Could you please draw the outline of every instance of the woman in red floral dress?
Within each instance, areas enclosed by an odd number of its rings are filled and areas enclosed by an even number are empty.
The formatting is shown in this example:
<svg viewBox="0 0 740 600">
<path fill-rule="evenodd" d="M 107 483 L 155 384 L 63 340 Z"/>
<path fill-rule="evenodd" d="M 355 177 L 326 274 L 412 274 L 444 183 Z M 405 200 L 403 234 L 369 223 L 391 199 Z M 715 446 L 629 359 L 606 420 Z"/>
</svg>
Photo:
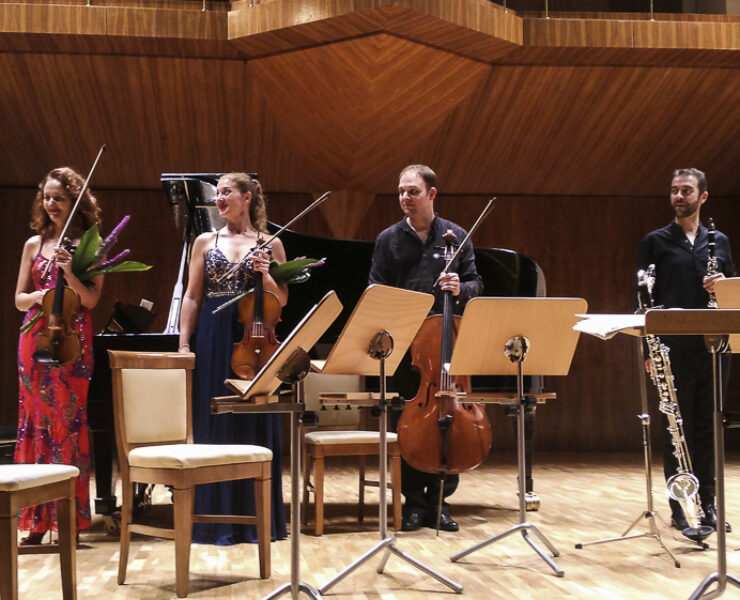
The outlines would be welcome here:
<svg viewBox="0 0 740 600">
<path fill-rule="evenodd" d="M 81 282 L 71 271 L 71 253 L 60 246 L 60 236 L 84 183 L 83 177 L 71 168 L 63 167 L 50 171 L 40 184 L 32 207 L 31 227 L 38 233 L 26 241 L 23 250 L 15 295 L 16 308 L 26 313 L 18 348 L 19 394 L 19 417 L 14 462 L 19 463 L 49 463 L 74 465 L 81 471 L 76 483 L 78 531 L 90 527 L 89 478 L 90 461 L 87 420 L 87 393 L 93 365 L 92 328 L 89 311 L 97 304 L 101 294 L 103 275 L 94 276 L 89 285 Z M 34 357 L 37 337 L 46 329 L 46 316 L 38 317 L 44 293 L 55 286 L 58 268 L 63 271 L 66 282 L 80 297 L 81 309 L 71 318 L 81 343 L 81 354 L 75 362 L 65 366 L 52 366 L 39 363 Z M 23 509 L 18 528 L 31 531 L 22 544 L 40 544 L 46 531 L 58 529 L 54 503 Z M 100 221 L 100 210 L 95 199 L 87 190 L 80 202 L 65 235 L 76 245 L 85 231 Z M 53 263 L 44 277 L 49 261 Z"/>
</svg>

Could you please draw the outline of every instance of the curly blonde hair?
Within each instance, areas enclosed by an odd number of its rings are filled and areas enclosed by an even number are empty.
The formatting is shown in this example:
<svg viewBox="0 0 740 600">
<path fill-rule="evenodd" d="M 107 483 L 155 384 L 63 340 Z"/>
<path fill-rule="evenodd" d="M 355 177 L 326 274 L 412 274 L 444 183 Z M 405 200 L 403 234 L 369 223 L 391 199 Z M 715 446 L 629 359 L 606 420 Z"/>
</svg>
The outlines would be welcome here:
<svg viewBox="0 0 740 600">
<path fill-rule="evenodd" d="M 268 233 L 267 228 L 267 219 L 266 200 L 260 182 L 256 179 L 243 172 L 233 172 L 222 175 L 218 180 L 228 179 L 242 194 L 251 193 L 251 200 L 249 206 L 249 215 L 252 226 L 259 232 Z"/>
<path fill-rule="evenodd" d="M 55 232 L 55 227 L 43 206 L 44 194 L 44 187 L 49 180 L 56 180 L 61 184 L 67 197 L 74 203 L 84 185 L 84 178 L 75 170 L 69 167 L 60 167 L 50 171 L 38 185 L 38 190 L 32 205 L 30 227 L 44 238 L 52 238 Z M 100 227 L 101 221 L 100 217 L 101 211 L 96 199 L 88 189 L 82 197 L 69 226 L 67 233 L 70 238 L 78 238 L 91 227 L 96 224 Z"/>
</svg>

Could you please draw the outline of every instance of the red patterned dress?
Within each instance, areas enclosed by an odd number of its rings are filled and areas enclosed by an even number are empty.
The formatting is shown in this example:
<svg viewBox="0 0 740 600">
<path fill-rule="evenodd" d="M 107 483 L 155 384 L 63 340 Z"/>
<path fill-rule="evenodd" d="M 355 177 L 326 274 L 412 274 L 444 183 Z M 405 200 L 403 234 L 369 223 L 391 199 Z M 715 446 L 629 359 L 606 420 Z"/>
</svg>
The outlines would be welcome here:
<svg viewBox="0 0 740 600">
<path fill-rule="evenodd" d="M 93 366 L 92 327 L 89 311 L 83 307 L 73 318 L 75 329 L 80 338 L 82 351 L 78 361 L 70 365 L 59 367 L 39 365 L 33 358 L 37 336 L 45 329 L 47 320 L 44 316 L 28 331 L 20 335 L 18 350 L 19 394 L 19 416 L 14 463 L 68 464 L 78 467 L 80 474 L 76 481 L 76 500 L 77 530 L 87 529 L 90 525 L 89 478 L 90 461 L 87 416 L 87 394 Z M 57 519 L 54 503 L 23 509 L 19 522 L 19 529 L 40 532 L 57 529 Z M 33 290 L 54 288 L 56 278 L 54 268 L 43 286 L 40 279 L 48 261 L 39 251 L 32 265 Z M 27 312 L 24 323 L 33 318 L 41 308 L 37 305 Z"/>
</svg>

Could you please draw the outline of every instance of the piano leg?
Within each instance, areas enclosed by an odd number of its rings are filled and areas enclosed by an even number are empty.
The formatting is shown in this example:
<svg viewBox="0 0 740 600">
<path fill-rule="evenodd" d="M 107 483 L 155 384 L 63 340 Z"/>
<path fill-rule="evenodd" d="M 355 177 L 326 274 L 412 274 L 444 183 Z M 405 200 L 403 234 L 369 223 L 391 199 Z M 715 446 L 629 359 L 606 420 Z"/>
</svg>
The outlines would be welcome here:
<svg viewBox="0 0 740 600">
<path fill-rule="evenodd" d="M 114 457 L 112 431 L 97 430 L 92 432 L 93 442 L 93 452 L 95 467 L 95 514 L 108 515 L 117 510 L 117 501 L 112 489 L 113 478 L 112 469 Z"/>
</svg>

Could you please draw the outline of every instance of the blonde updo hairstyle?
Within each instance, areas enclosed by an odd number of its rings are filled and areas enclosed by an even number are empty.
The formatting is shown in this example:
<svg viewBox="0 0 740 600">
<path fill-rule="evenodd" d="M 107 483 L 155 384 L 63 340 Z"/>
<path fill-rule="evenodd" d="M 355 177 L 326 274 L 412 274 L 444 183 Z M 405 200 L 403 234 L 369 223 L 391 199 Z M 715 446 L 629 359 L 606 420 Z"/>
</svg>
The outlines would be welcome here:
<svg viewBox="0 0 740 600">
<path fill-rule="evenodd" d="M 61 184 L 67 197 L 74 204 L 84 184 L 84 178 L 74 169 L 67 167 L 60 167 L 50 171 L 38 185 L 38 190 L 32 205 L 30 227 L 45 239 L 51 238 L 55 233 L 55 227 L 43 206 L 44 194 L 44 187 L 49 180 L 56 180 Z M 100 227 L 101 221 L 100 216 L 101 210 L 95 198 L 88 188 L 82 197 L 68 228 L 66 236 L 73 239 L 81 237 L 83 233 L 96 224 Z"/>
<path fill-rule="evenodd" d="M 222 175 L 219 179 L 219 181 L 226 179 L 243 194 L 251 193 L 251 199 L 249 205 L 249 215 L 252 226 L 259 232 L 267 233 L 267 219 L 266 202 L 260 182 L 247 174 L 242 172 L 233 172 Z"/>
</svg>

